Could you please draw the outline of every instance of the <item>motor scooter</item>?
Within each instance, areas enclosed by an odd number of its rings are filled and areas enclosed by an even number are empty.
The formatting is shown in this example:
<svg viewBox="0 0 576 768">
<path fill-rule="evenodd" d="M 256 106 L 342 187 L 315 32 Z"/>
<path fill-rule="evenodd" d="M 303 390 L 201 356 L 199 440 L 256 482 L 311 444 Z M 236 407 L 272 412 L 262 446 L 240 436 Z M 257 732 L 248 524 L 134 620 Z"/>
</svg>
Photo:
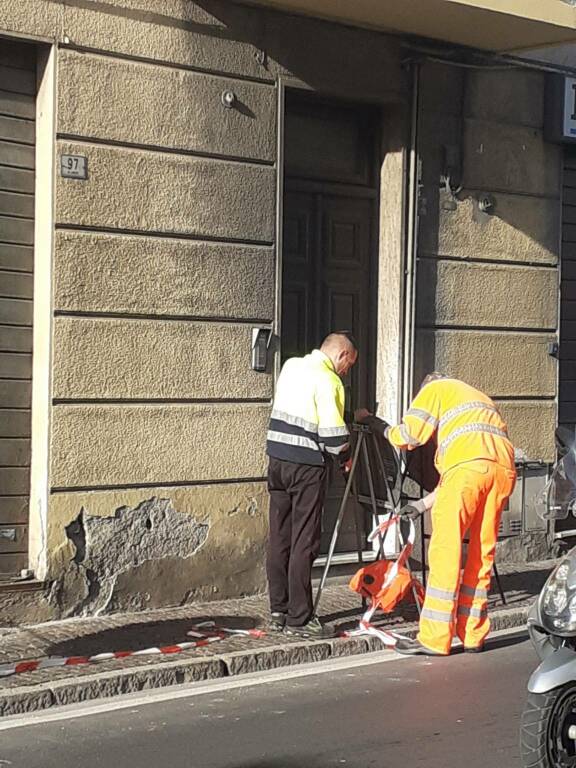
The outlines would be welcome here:
<svg viewBox="0 0 576 768">
<path fill-rule="evenodd" d="M 528 632 L 541 662 L 529 679 L 527 700 L 521 720 L 521 744 L 522 765 L 526 768 L 576 768 L 576 546 L 568 552 L 551 573 L 528 617 Z M 574 433 L 560 427 L 555 434 L 559 458 L 543 491 L 532 500 L 540 517 L 549 521 L 576 517 L 576 442 Z"/>
</svg>

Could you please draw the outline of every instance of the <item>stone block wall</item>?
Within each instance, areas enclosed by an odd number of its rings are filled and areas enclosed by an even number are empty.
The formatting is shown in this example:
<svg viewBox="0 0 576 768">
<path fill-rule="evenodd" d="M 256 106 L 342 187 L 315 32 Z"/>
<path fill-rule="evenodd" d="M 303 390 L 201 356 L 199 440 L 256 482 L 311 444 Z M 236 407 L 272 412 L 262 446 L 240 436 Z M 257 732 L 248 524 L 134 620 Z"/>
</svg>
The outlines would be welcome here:
<svg viewBox="0 0 576 768">
<path fill-rule="evenodd" d="M 421 139 L 423 171 L 418 270 L 416 384 L 428 370 L 437 369 L 464 379 L 488 392 L 498 402 L 508 423 L 513 442 L 533 459 L 553 460 L 555 455 L 553 434 L 556 421 L 557 363 L 548 353 L 548 344 L 557 338 L 559 285 L 561 149 L 543 140 L 544 75 L 524 70 L 467 70 L 427 63 L 422 74 L 422 108 Z M 449 163 L 453 163 L 452 193 L 440 188 L 440 177 Z M 488 213 L 481 210 L 479 200 L 489 194 L 494 205 Z"/>
<path fill-rule="evenodd" d="M 0 0 L 1 32 L 37 36 L 56 44 L 54 121 L 55 177 L 52 284 L 44 287 L 50 306 L 50 386 L 48 500 L 46 520 L 36 520 L 32 568 L 52 585 L 42 617 L 175 604 L 197 598 L 236 596 L 263 589 L 267 512 L 265 434 L 273 388 L 272 363 L 264 375 L 251 370 L 251 327 L 275 322 L 279 79 L 291 86 L 377 104 L 397 103 L 406 96 L 397 38 L 243 6 L 222 0 Z M 87 180 L 61 178 L 58 159 L 64 154 L 84 155 L 88 164 Z M 235 94 L 232 109 L 221 103 L 225 91 Z"/>
<path fill-rule="evenodd" d="M 50 598 L 59 611 L 75 613 L 150 606 L 189 599 L 249 592 L 262 588 L 266 512 L 264 434 L 272 388 L 271 373 L 257 374 L 250 367 L 251 325 L 274 320 L 277 92 L 272 77 L 261 70 L 252 38 L 258 15 L 235 13 L 248 39 L 241 41 L 208 11 L 192 3 L 154 3 L 116 2 L 107 5 L 74 3 L 62 8 L 61 22 L 71 48 L 61 47 L 58 58 L 57 153 L 88 156 L 88 181 L 57 180 L 51 448 L 49 532 L 52 539 L 47 577 L 55 579 Z M 184 520 L 186 548 L 165 534 L 182 526 Z M 224 108 L 221 95 L 226 89 L 235 93 L 235 108 Z M 85 555 L 78 563 L 78 535 L 85 538 Z M 110 554 L 117 545 L 131 552 L 128 558 Z M 239 577 L 230 581 L 226 558 Z"/>
<path fill-rule="evenodd" d="M 35 292 L 35 300 L 49 307 L 48 322 L 36 336 L 49 361 L 47 408 L 33 441 L 49 444 L 49 460 L 33 480 L 47 499 L 47 510 L 31 509 L 35 534 L 32 568 L 53 585 L 41 617 L 176 604 L 189 600 L 247 594 L 263 589 L 267 502 L 264 443 L 273 385 L 272 369 L 260 375 L 250 369 L 251 326 L 275 321 L 277 283 L 278 117 L 280 85 L 382 107 L 382 141 L 377 362 L 378 400 L 391 413 L 401 366 L 404 192 L 410 102 L 401 38 L 217 0 L 0 0 L 0 32 L 55 45 L 53 127 L 38 138 L 39 169 L 53 150 L 55 190 L 40 218 L 55 220 L 41 257 L 50 259 L 50 279 Z M 557 325 L 560 152 L 542 137 L 543 76 L 522 71 L 474 72 L 426 63 L 422 73 L 420 138 L 424 177 L 419 244 L 416 380 L 429 368 L 440 368 L 486 389 L 501 404 L 515 442 L 533 458 L 552 458 L 557 370 L 546 349 Z M 85 181 L 60 178 L 59 159 L 63 153 L 86 156 L 89 176 Z M 440 189 L 439 178 L 454 150 L 460 161 L 452 180 L 459 189 L 455 197 Z M 477 198 L 488 192 L 496 202 L 491 215 L 480 212 Z M 225 90 L 236 96 L 231 110 L 221 104 Z"/>
</svg>

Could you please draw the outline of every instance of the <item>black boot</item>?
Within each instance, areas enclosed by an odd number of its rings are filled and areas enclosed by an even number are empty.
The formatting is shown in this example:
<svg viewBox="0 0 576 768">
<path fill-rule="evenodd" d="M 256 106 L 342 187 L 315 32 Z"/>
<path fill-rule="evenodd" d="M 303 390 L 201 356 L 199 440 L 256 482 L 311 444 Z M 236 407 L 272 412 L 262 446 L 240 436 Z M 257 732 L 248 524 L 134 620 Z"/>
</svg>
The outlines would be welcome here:
<svg viewBox="0 0 576 768">
<path fill-rule="evenodd" d="M 442 656 L 447 655 L 428 648 L 422 645 L 418 640 L 405 637 L 398 639 L 394 648 L 398 652 L 403 655 L 415 655 L 438 656 Z"/>
</svg>

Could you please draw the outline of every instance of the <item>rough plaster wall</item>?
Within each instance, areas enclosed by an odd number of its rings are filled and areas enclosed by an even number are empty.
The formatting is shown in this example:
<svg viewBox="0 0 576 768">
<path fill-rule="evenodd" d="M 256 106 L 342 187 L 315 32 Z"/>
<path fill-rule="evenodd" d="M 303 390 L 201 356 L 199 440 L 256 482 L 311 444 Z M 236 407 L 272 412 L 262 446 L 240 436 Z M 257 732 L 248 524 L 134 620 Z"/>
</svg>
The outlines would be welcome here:
<svg viewBox="0 0 576 768">
<path fill-rule="evenodd" d="M 272 377 L 250 370 L 251 325 L 270 322 L 274 316 L 274 279 L 276 112 L 275 78 L 255 55 L 262 48 L 263 13 L 216 0 L 200 3 L 177 0 L 113 0 L 109 3 L 66 2 L 59 19 L 73 45 L 87 45 L 95 54 L 58 49 L 58 153 L 72 146 L 89 158 L 89 178 L 81 184 L 57 182 L 54 310 L 75 315 L 57 319 L 54 340 L 54 395 L 51 486 L 60 492 L 49 501 L 49 576 L 55 580 L 50 600 L 59 616 L 180 603 L 209 583 L 231 595 L 260 590 L 263 572 L 247 562 L 263 558 L 260 500 L 252 521 L 239 477 L 263 477 L 265 432 Z M 239 509 L 249 546 L 237 529 L 238 546 L 215 568 L 210 559 L 229 544 L 227 529 L 218 522 L 228 509 Z M 100 493 L 102 513 L 93 514 L 93 495 L 85 506 L 63 501 L 66 489 L 115 488 Z M 92 411 L 94 428 L 81 427 L 76 435 L 61 430 L 62 422 Z M 82 478 L 69 469 L 81 466 L 83 450 L 93 451 L 84 468 L 101 469 Z M 222 91 L 231 90 L 237 99 L 232 110 L 222 105 Z M 91 82 L 89 100 L 77 99 L 78 85 Z M 103 344 L 99 351 L 86 332 L 87 322 Z M 165 427 L 148 422 L 150 417 L 166 421 Z M 160 488 L 131 490 L 155 482 Z M 175 487 L 158 496 L 164 482 Z M 107 426 L 108 419 L 116 420 L 117 432 Z M 243 578 L 232 579 L 233 570 L 244 572 Z M 81 352 L 85 341 L 94 355 Z"/>
<path fill-rule="evenodd" d="M 266 513 L 267 500 L 264 493 L 261 497 L 251 496 L 230 504 L 220 517 L 212 515 L 210 533 L 204 545 L 183 564 L 181 560 L 173 557 L 145 561 L 130 571 L 119 575 L 109 606 L 109 611 L 128 610 L 137 610 L 143 607 L 156 607 L 168 604 L 178 605 L 200 601 L 250 595 L 265 590 Z"/>
<path fill-rule="evenodd" d="M 183 604 L 197 600 L 222 599 L 261 592 L 265 587 L 265 560 L 268 498 L 265 482 L 97 491 L 52 494 L 47 546 L 51 554 L 49 580 L 54 582 L 50 599 L 38 598 L 29 604 L 29 621 L 49 615 L 55 618 L 97 611 L 116 612 Z M 0 601 L 0 623 L 10 623 L 11 619 L 5 616 Z"/>
<path fill-rule="evenodd" d="M 556 557 L 561 553 L 562 543 L 554 539 L 553 535 L 542 532 L 530 532 L 517 536 L 513 536 L 497 543 L 496 558 L 497 562 L 529 563 Z"/>
<path fill-rule="evenodd" d="M 378 104 L 402 101 L 406 91 L 399 38 L 240 6 L 225 0 L 108 0 L 104 3 L 81 0 L 0 0 L 3 31 L 45 35 L 58 41 L 57 153 L 76 151 L 89 159 L 87 181 L 57 179 L 54 310 L 74 317 L 58 318 L 54 344 L 56 399 L 52 412 L 52 459 L 48 521 L 48 574 L 56 581 L 49 606 L 60 615 L 149 604 L 160 605 L 217 594 L 221 597 L 256 592 L 264 584 L 265 494 L 260 488 L 249 503 L 240 477 L 260 479 L 264 473 L 264 446 L 270 379 L 249 370 L 249 332 L 253 323 L 269 323 L 274 317 L 275 284 L 276 82 L 280 74 L 294 85 Z M 156 498 L 168 529 L 184 508 L 176 499 L 191 499 L 190 484 L 211 501 L 200 517 L 190 501 L 191 520 L 209 520 L 210 536 L 203 546 L 182 555 L 193 542 L 184 536 L 179 545 L 160 534 L 150 551 L 140 523 L 150 490 L 132 488 L 152 483 L 180 486 Z M 84 336 L 87 325 L 110 333 L 105 355 L 94 354 L 86 374 L 86 359 L 71 338 Z M 76 502 L 82 490 L 105 499 L 100 516 Z M 117 563 L 103 542 L 131 542 Z M 187 360 L 191 352 L 212 359 L 200 373 Z M 238 100 L 228 112 L 221 103 L 222 90 L 233 90 Z M 61 428 L 86 414 L 94 427 Z M 87 449 L 86 475 L 78 475 L 80 454 Z M 229 345 L 215 336 L 223 319 Z M 170 421 L 165 430 L 150 422 L 150 417 Z M 134 96 L 143 82 L 149 99 Z M 198 343 L 199 323 L 209 344 Z M 107 427 L 110 417 L 118 424 L 115 434 Z M 197 530 L 186 517 L 187 535 Z M 124 354 L 131 359 L 126 367 L 118 364 Z M 222 370 L 229 375 L 224 388 L 220 380 Z M 243 354 L 229 362 L 241 345 Z"/>
<path fill-rule="evenodd" d="M 524 71 L 464 71 L 455 67 L 425 64 L 422 79 L 420 151 L 423 165 L 423 193 L 420 211 L 419 263 L 416 372 L 419 378 L 432 367 L 466 379 L 496 397 L 505 397 L 502 407 L 507 416 L 512 442 L 532 457 L 553 461 L 557 364 L 548 357 L 548 345 L 557 332 L 560 189 L 560 148 L 543 140 L 543 75 Z M 452 165 L 452 194 L 441 188 L 441 176 L 448 165 Z M 488 193 L 495 204 L 489 214 L 479 210 L 479 198 Z M 530 354 L 520 355 L 520 349 L 530 350 Z M 537 419 L 523 418 L 529 412 Z"/>
<path fill-rule="evenodd" d="M 113 517 L 104 518 L 90 515 L 83 509 L 78 518 L 66 526 L 66 534 L 74 546 L 75 553 L 66 572 L 53 584 L 50 599 L 62 614 L 96 614 L 104 612 L 108 609 L 118 577 L 151 560 L 160 560 L 167 557 L 180 560 L 192 557 L 208 538 L 209 524 L 199 522 L 192 517 L 178 513 L 168 499 L 151 498 L 135 508 L 123 507 L 117 509 Z"/>
</svg>

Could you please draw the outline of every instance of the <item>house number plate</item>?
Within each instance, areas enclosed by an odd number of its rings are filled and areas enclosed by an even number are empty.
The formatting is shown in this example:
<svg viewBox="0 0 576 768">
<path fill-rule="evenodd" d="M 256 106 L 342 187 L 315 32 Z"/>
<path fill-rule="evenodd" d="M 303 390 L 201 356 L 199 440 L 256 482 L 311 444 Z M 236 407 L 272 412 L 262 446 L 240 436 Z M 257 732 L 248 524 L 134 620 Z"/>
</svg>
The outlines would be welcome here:
<svg viewBox="0 0 576 768">
<path fill-rule="evenodd" d="M 87 160 L 86 156 L 65 154 L 60 156 L 61 176 L 65 178 L 69 178 L 87 180 Z"/>
</svg>

